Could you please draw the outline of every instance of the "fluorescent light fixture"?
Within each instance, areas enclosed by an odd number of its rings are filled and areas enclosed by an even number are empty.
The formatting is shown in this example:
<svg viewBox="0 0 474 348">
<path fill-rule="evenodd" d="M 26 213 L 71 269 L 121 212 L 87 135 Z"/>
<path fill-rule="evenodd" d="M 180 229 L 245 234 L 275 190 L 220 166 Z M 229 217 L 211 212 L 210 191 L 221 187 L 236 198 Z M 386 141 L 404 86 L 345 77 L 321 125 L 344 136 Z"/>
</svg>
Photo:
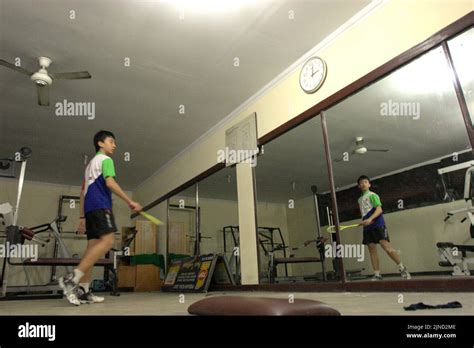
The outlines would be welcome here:
<svg viewBox="0 0 474 348">
<path fill-rule="evenodd" d="M 405 96 L 431 95 L 435 94 L 440 95 L 447 93 L 454 92 L 451 73 L 445 59 L 444 53 L 441 47 L 438 47 L 405 66 L 396 71 L 387 77 L 389 81 L 394 87 L 398 91 Z"/>
<path fill-rule="evenodd" d="M 244 8 L 246 6 L 254 4 L 257 0 L 163 0 L 166 2 L 173 4 L 177 7 L 180 12 L 184 12 L 186 13 L 190 12 L 197 13 L 217 13 L 234 12 Z"/>
</svg>

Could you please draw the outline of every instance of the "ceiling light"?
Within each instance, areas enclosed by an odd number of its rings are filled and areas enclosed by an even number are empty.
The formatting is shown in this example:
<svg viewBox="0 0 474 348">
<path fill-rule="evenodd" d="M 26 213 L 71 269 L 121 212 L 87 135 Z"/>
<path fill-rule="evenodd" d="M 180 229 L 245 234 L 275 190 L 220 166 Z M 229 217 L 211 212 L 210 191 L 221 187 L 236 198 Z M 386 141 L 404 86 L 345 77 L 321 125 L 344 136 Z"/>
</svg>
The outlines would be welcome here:
<svg viewBox="0 0 474 348">
<path fill-rule="evenodd" d="M 47 84 L 45 81 L 41 80 L 35 80 L 35 83 L 39 86 L 46 86 Z"/>
<path fill-rule="evenodd" d="M 404 66 L 387 77 L 389 84 L 398 90 L 401 95 L 408 96 L 412 96 L 439 94 L 443 94 L 449 92 L 453 92 L 453 88 L 451 72 L 447 65 L 442 48 L 437 48 L 424 55 L 408 65 Z"/>
<path fill-rule="evenodd" d="M 363 155 L 364 154 L 367 152 L 367 148 L 363 146 L 356 148 L 354 152 L 357 154 Z"/>
<path fill-rule="evenodd" d="M 174 4 L 178 8 L 180 12 L 189 12 L 214 13 L 231 12 L 236 11 L 250 4 L 255 3 L 255 0 L 165 0 L 168 2 Z"/>
</svg>

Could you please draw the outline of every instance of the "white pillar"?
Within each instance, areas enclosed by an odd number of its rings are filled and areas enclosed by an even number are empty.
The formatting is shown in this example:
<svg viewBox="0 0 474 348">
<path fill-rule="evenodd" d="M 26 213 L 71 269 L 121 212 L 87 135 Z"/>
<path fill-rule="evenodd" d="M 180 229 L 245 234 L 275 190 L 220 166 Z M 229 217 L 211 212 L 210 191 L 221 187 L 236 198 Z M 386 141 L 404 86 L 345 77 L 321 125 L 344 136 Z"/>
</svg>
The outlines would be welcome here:
<svg viewBox="0 0 474 348">
<path fill-rule="evenodd" d="M 259 283 L 258 252 L 257 235 L 256 226 L 254 186 L 253 175 L 253 169 L 249 163 L 240 163 L 236 165 L 238 201 L 239 223 L 240 249 L 241 271 L 241 277 L 242 285 L 254 285 Z"/>
</svg>

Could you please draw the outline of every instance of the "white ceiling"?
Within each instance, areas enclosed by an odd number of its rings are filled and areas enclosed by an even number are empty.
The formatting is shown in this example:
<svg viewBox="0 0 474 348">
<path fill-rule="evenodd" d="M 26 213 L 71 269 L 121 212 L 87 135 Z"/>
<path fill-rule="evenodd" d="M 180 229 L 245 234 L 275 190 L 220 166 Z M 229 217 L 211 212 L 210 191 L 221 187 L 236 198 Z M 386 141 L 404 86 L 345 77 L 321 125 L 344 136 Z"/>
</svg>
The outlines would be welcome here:
<svg viewBox="0 0 474 348">
<path fill-rule="evenodd" d="M 19 56 L 23 67 L 31 70 L 37 67 L 36 56 L 50 56 L 53 61 L 49 72 L 89 70 L 93 79 L 74 81 L 55 81 L 51 90 L 51 107 L 37 106 L 34 86 L 28 77 L 0 66 L 0 158 L 28 144 L 34 151 L 27 173 L 27 180 L 76 185 L 80 184 L 82 178 L 83 154 L 93 154 L 92 135 L 101 128 L 111 130 L 116 134 L 119 147 L 115 157 L 120 181 L 125 189 L 132 189 L 236 108 L 295 61 L 368 4 L 368 0 L 255 1 L 236 12 L 185 11 L 183 20 L 173 1 L 73 0 L 0 0 L 0 58 L 12 62 Z M 95 102 L 96 116 L 93 121 L 82 117 L 56 117 L 54 103 L 64 101 Z M 121 154 L 131 152 L 131 162 L 123 162 Z M 177 108 L 182 104 L 186 106 L 186 115 L 180 115 Z M 123 67 L 126 56 L 130 58 L 131 67 Z M 240 67 L 233 66 L 235 56 L 240 59 Z M 294 20 L 288 18 L 290 9 L 294 11 Z M 70 10 L 75 11 L 75 20 L 70 19 Z"/>
</svg>

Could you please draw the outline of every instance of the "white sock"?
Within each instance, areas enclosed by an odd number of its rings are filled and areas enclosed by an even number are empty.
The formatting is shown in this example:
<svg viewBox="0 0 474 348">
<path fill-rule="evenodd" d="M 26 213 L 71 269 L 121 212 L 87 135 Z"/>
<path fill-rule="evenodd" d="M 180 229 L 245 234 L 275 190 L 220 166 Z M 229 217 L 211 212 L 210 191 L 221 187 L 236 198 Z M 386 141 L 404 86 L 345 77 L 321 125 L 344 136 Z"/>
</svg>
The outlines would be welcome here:
<svg viewBox="0 0 474 348">
<path fill-rule="evenodd" d="M 88 293 L 90 288 L 90 283 L 80 283 L 80 286 L 84 289 L 85 293 Z"/>
<path fill-rule="evenodd" d="M 405 268 L 402 262 L 401 261 L 398 265 L 400 270 L 404 269 Z"/>
<path fill-rule="evenodd" d="M 380 276 L 380 271 L 374 271 L 374 275 L 376 276 Z"/>
<path fill-rule="evenodd" d="M 74 269 L 74 275 L 73 279 L 72 279 L 74 283 L 78 284 L 83 276 L 84 276 L 84 272 L 83 272 L 78 269 Z"/>
</svg>

